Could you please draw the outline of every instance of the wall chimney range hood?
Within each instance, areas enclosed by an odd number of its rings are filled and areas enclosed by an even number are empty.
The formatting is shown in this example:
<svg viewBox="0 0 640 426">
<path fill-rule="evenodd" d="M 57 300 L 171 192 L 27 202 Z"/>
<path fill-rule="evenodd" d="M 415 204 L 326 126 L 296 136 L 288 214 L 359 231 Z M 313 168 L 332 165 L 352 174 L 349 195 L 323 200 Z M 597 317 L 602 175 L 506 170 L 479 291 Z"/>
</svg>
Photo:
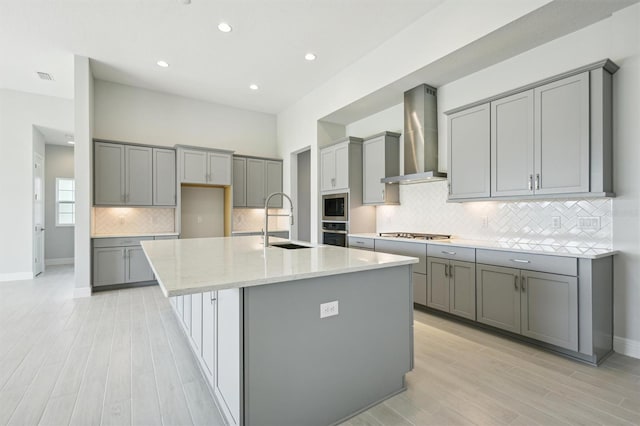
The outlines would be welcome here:
<svg viewBox="0 0 640 426">
<path fill-rule="evenodd" d="M 436 88 L 423 84 L 404 93 L 404 176 L 389 177 L 381 179 L 381 183 L 394 184 L 405 184 L 446 180 L 448 174 L 438 172 L 438 145 Z"/>
</svg>

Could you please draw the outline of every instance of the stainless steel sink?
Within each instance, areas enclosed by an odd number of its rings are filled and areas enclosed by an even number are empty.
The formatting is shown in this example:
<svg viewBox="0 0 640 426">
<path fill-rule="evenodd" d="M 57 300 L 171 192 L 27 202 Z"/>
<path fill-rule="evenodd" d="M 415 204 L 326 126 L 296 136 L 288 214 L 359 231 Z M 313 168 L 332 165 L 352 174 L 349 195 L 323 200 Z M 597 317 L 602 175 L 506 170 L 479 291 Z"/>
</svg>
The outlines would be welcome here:
<svg viewBox="0 0 640 426">
<path fill-rule="evenodd" d="M 294 243 L 273 243 L 275 244 L 270 244 L 271 247 L 277 247 L 286 249 L 290 250 L 295 249 L 299 249 L 312 248 L 308 246 L 299 245 Z"/>
</svg>

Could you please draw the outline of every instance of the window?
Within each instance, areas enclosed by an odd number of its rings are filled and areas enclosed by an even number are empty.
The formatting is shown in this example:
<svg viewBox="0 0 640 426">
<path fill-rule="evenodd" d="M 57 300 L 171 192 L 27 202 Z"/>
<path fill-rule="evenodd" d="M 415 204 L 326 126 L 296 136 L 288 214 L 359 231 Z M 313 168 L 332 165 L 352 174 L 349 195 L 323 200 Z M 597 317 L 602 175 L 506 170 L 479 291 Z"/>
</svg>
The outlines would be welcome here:
<svg viewBox="0 0 640 426">
<path fill-rule="evenodd" d="M 56 178 L 56 226 L 74 226 L 75 222 L 75 180 L 68 178 Z"/>
</svg>

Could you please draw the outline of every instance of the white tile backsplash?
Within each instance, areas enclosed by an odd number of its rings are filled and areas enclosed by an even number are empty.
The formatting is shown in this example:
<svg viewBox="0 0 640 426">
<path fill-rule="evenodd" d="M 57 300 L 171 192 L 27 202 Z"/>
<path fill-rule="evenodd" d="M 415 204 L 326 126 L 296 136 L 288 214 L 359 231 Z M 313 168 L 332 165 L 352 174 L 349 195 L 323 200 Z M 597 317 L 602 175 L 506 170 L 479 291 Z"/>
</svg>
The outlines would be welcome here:
<svg viewBox="0 0 640 426">
<path fill-rule="evenodd" d="M 152 233 L 160 233 L 175 232 L 175 208 L 151 208 L 109 207 L 95 207 L 93 210 L 93 235 L 110 234 L 124 234 L 133 233 L 137 234 Z"/>
<path fill-rule="evenodd" d="M 447 181 L 400 186 L 400 206 L 377 206 L 377 232 L 407 231 L 450 234 L 459 238 L 496 241 L 515 244 L 534 244 L 557 245 L 565 247 L 582 247 L 612 249 L 612 199 L 582 199 L 547 201 L 490 201 L 459 203 L 447 203 Z M 579 226 L 579 217 L 597 218 L 597 221 L 586 221 L 592 224 L 599 220 L 599 229 L 587 229 Z M 554 227 L 554 217 L 559 218 L 559 227 Z"/>
<path fill-rule="evenodd" d="M 261 231 L 264 227 L 264 209 L 240 208 L 233 209 L 233 220 L 232 231 L 236 232 L 249 231 Z M 289 217 L 270 217 L 269 226 L 270 230 L 289 230 Z M 286 209 L 270 209 L 270 214 L 288 214 L 290 210 Z"/>
</svg>

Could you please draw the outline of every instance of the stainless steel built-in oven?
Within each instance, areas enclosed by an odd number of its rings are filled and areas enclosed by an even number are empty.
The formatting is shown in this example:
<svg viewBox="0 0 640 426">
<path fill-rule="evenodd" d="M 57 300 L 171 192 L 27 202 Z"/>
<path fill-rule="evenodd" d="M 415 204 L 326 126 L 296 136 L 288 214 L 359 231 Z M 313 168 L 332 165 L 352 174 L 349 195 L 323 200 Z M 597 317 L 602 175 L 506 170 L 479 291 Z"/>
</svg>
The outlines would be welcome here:
<svg viewBox="0 0 640 426">
<path fill-rule="evenodd" d="M 346 223 L 326 222 L 322 222 L 322 230 L 323 234 L 322 243 L 328 245 L 333 245 L 337 246 L 346 247 L 347 243 L 347 236 Z"/>
<path fill-rule="evenodd" d="M 325 221 L 348 221 L 348 193 L 340 193 L 338 194 L 330 194 L 322 196 L 322 212 L 323 214 L 322 219 Z"/>
</svg>

